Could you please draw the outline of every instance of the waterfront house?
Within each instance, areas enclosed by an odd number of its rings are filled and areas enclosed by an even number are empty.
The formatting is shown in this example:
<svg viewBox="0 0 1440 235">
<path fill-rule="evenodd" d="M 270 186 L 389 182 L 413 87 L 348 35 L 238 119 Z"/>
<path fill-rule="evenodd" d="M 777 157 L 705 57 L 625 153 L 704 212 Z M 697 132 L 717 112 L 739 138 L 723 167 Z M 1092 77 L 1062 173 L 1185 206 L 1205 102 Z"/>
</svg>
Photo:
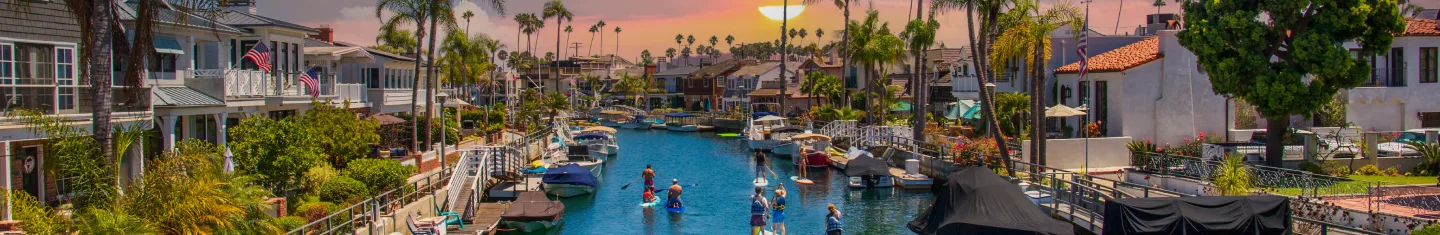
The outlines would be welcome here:
<svg viewBox="0 0 1440 235">
<path fill-rule="evenodd" d="M 1436 19 L 1412 18 L 1406 20 L 1405 31 L 1395 37 L 1390 49 L 1387 53 L 1366 57 L 1372 68 L 1369 79 L 1362 86 L 1346 91 L 1349 102 L 1346 115 L 1346 120 L 1364 128 L 1373 128 L 1380 131 L 1401 131 L 1411 129 L 1440 127 L 1440 103 L 1434 102 L 1440 99 L 1440 78 L 1440 53 L 1436 53 L 1440 45 L 1440 26 Z M 1353 42 L 1344 44 L 1348 48 L 1360 48 Z M 1352 54 L 1356 54 L 1358 49 L 1352 49 Z"/>
<path fill-rule="evenodd" d="M 665 100 L 662 103 L 670 104 L 663 107 L 666 108 L 683 108 L 687 106 L 685 94 L 685 79 L 692 73 L 701 68 L 697 66 L 678 66 L 668 63 L 662 62 L 657 65 L 657 72 L 653 75 L 656 80 L 655 85 L 664 90 L 663 96 Z M 651 94 L 655 96 L 660 94 Z"/>
<path fill-rule="evenodd" d="M 746 65 L 727 76 L 723 99 L 724 110 L 730 110 L 735 107 L 746 108 L 751 103 L 771 103 L 778 102 L 774 96 L 778 95 L 778 90 L 781 86 L 779 80 L 781 72 L 779 62 L 772 62 L 758 63 L 754 61 L 748 61 Z M 786 78 L 790 80 L 788 87 L 796 88 L 803 78 L 799 77 L 800 63 L 791 62 L 787 67 Z M 762 101 L 754 100 L 749 94 L 761 89 L 768 89 L 760 92 L 768 99 Z M 796 94 L 798 90 L 792 89 L 790 95 Z"/>
<path fill-rule="evenodd" d="M 703 62 L 701 67 L 688 75 L 684 80 L 684 92 L 686 99 L 689 103 L 688 110 L 703 111 L 708 111 L 719 108 L 720 98 L 724 90 L 724 81 L 727 76 L 740 68 L 745 63 L 739 60 L 732 59 L 710 64 L 704 64 Z"/>
<path fill-rule="evenodd" d="M 69 125 L 91 132 L 94 94 L 88 79 L 81 76 L 79 45 L 81 41 L 81 32 L 75 16 L 63 3 L 50 1 L 0 0 L 0 19 L 5 19 L 5 23 L 0 23 L 0 112 L 6 113 L 22 109 L 38 111 L 50 116 L 64 119 Z M 45 145 L 50 137 L 36 133 L 15 119 L 0 118 L 0 155 L 8 166 L 0 175 L 10 185 L 5 188 L 25 192 L 46 203 L 57 203 L 72 195 L 71 176 L 46 173 L 45 163 L 49 157 Z M 111 123 L 116 126 L 148 125 L 152 122 L 150 89 L 136 82 L 126 83 L 117 71 L 114 76 L 111 94 Z M 121 173 L 126 180 L 138 176 L 143 162 L 137 147 L 122 162 Z"/>
</svg>

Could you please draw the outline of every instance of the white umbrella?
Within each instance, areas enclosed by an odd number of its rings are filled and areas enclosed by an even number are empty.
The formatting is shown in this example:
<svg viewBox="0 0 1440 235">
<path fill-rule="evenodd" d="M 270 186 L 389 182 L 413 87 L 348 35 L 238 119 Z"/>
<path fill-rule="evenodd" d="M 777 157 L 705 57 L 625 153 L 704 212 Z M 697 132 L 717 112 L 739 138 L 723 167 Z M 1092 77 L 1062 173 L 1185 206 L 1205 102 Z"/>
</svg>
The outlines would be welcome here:
<svg viewBox="0 0 1440 235">
<path fill-rule="evenodd" d="M 1045 117 L 1070 117 L 1086 115 L 1086 113 L 1069 107 L 1062 104 L 1061 104 L 1048 108 L 1045 112 Z"/>
</svg>

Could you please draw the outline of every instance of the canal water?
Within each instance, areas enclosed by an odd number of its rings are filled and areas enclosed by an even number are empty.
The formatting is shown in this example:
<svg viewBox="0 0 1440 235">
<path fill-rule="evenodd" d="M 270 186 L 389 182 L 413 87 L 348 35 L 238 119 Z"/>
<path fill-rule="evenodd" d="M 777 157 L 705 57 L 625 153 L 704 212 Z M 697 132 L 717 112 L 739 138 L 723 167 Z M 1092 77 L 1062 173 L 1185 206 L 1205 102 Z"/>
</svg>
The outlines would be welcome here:
<svg viewBox="0 0 1440 235">
<path fill-rule="evenodd" d="M 748 234 L 749 196 L 753 194 L 753 159 L 742 139 L 718 137 L 713 133 L 699 132 L 687 133 L 662 130 L 620 130 L 617 134 L 621 151 L 605 165 L 602 181 L 594 194 L 562 199 L 566 207 L 564 234 Z M 810 168 L 810 177 L 816 184 L 801 186 L 788 179 L 799 172 L 786 157 L 773 160 L 769 167 L 778 175 L 765 190 L 767 198 L 773 197 L 773 191 L 782 181 L 787 193 L 786 225 L 790 234 L 823 234 L 827 205 L 833 203 L 842 213 L 847 234 L 912 234 L 904 225 L 928 207 L 935 199 L 929 191 L 909 191 L 898 189 L 850 189 L 846 187 L 844 174 L 833 169 Z M 639 177 L 646 164 L 651 164 L 657 172 L 656 182 L 657 188 L 669 187 L 671 179 L 679 179 L 681 185 L 699 184 L 684 190 L 685 213 L 671 215 L 662 208 L 645 209 L 639 206 L 643 183 L 638 181 L 623 191 L 621 187 Z"/>
</svg>

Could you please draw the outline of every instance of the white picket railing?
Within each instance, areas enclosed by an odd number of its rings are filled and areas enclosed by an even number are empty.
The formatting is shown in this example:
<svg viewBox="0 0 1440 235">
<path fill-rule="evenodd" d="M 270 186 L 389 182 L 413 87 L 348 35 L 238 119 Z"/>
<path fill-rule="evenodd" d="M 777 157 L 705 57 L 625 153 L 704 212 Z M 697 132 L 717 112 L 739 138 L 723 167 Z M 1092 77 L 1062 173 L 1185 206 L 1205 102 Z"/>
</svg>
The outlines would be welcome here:
<svg viewBox="0 0 1440 235">
<path fill-rule="evenodd" d="M 271 93 L 270 75 L 262 71 L 246 70 L 229 70 L 224 73 L 225 93 L 226 96 L 263 96 Z"/>
<path fill-rule="evenodd" d="M 338 84 L 334 86 L 335 92 L 331 93 L 338 96 L 340 100 L 348 100 L 354 102 L 359 102 L 368 101 L 368 93 L 364 84 Z"/>
</svg>

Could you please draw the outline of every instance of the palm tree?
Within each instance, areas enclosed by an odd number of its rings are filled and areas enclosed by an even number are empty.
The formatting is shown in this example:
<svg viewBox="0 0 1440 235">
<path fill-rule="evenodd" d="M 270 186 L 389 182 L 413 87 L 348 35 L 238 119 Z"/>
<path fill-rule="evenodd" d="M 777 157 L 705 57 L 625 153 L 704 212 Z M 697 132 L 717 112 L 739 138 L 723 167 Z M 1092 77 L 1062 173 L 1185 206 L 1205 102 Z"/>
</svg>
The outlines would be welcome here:
<svg viewBox="0 0 1440 235">
<path fill-rule="evenodd" d="M 668 48 L 665 52 L 666 57 L 670 59 L 671 60 L 673 60 L 676 55 L 677 51 L 675 48 Z"/>
<path fill-rule="evenodd" d="M 733 47 L 733 41 L 735 41 L 735 37 L 732 35 L 727 35 L 727 37 L 725 37 L 725 42 L 727 43 L 727 47 Z"/>
<path fill-rule="evenodd" d="M 901 37 L 908 39 L 914 63 L 910 86 L 914 99 L 912 111 L 913 123 L 912 134 L 917 141 L 924 141 L 924 129 L 926 125 L 926 120 L 924 105 L 927 103 L 925 94 L 927 90 L 926 85 L 924 51 L 934 44 L 936 31 L 940 24 L 932 18 L 928 20 L 915 19 L 908 23 L 905 31 L 901 32 Z M 923 8 L 923 4 L 919 5 Z M 924 14 L 917 14 L 917 16 Z"/>
<path fill-rule="evenodd" d="M 453 2 L 446 0 L 431 0 L 427 6 L 429 11 L 430 29 L 430 35 L 435 35 L 438 28 L 443 27 L 448 31 L 454 31 L 458 30 L 458 25 L 455 15 Z M 426 85 L 427 97 L 434 97 L 438 78 L 438 72 L 434 65 L 435 60 L 436 36 L 429 37 L 429 45 L 426 54 L 427 72 Z M 434 117 L 433 98 L 426 98 L 426 111 L 425 117 L 427 122 Z M 427 128 L 425 145 L 428 146 L 433 142 L 433 135 L 429 134 L 430 128 Z M 490 0 L 493 1 L 504 1 L 502 0 Z M 442 159 L 442 166 L 444 162 Z"/>
<path fill-rule="evenodd" d="M 425 28 L 425 19 L 427 19 L 429 11 L 428 6 L 430 0 L 380 0 L 377 4 L 375 14 L 377 18 L 383 17 L 381 13 L 389 12 L 391 17 L 383 21 L 382 31 L 392 31 L 404 24 L 413 23 L 417 24 L 415 34 L 417 43 L 415 48 L 411 50 L 418 59 L 420 51 L 418 42 L 423 41 L 426 35 Z M 411 148 L 416 151 L 420 150 L 418 138 L 418 128 L 419 122 L 411 122 Z M 418 114 L 419 101 L 420 99 L 418 86 L 412 86 L 412 102 L 410 114 L 413 115 Z M 417 61 L 414 66 L 413 77 L 412 84 L 420 84 L 421 63 Z"/>
<path fill-rule="evenodd" d="M 523 34 L 524 29 L 528 27 L 529 22 L 529 18 L 534 15 L 527 13 L 522 13 L 520 14 L 516 14 L 513 18 L 517 25 L 517 35 L 516 46 L 520 45 L 520 35 Z M 527 49 L 528 51 L 528 44 Z"/>
<path fill-rule="evenodd" d="M 689 65 L 689 61 L 688 59 L 692 53 L 692 48 L 687 46 L 682 49 L 681 52 L 682 57 L 684 57 L 686 61 L 686 65 Z"/>
<path fill-rule="evenodd" d="M 974 63 L 977 68 L 987 67 L 988 63 L 987 55 L 989 51 L 981 48 L 988 48 L 988 42 L 997 36 L 993 30 L 1001 11 L 1008 0 L 934 0 L 931 7 L 936 10 L 953 10 L 964 9 L 966 14 L 966 24 L 971 52 L 974 57 Z M 980 101 L 983 105 L 982 109 L 986 120 L 987 130 L 996 130 L 989 134 L 996 140 L 1002 159 L 1008 159 L 1010 154 L 1005 133 L 1001 133 L 994 109 L 995 92 L 992 88 L 985 86 L 994 76 L 989 70 L 978 69 L 977 87 L 981 87 Z M 1009 174 L 1015 174 L 1008 161 L 1004 161 Z M 975 16 L 976 10 L 980 12 L 978 22 Z M 982 32 L 980 37 L 976 37 L 976 32 Z M 979 31 L 975 30 L 976 23 L 980 27 Z"/>
<path fill-rule="evenodd" d="M 675 37 L 675 42 L 677 43 L 677 47 L 682 47 L 680 48 L 686 47 L 682 45 L 682 44 L 685 38 L 682 34 L 677 34 Z"/>
<path fill-rule="evenodd" d="M 561 29 L 559 26 L 563 25 L 563 21 L 569 20 L 573 20 L 573 13 L 568 10 L 560 0 L 553 0 L 550 2 L 545 4 L 543 11 L 543 16 L 545 19 L 554 18 L 556 19 L 557 38 L 556 39 L 556 52 L 558 57 L 561 52 L 560 46 L 561 38 Z M 556 83 L 555 91 L 559 91 L 560 73 L 558 66 L 551 66 L 554 76 L 551 78 L 555 79 Z"/>
<path fill-rule="evenodd" d="M 873 74 L 884 74 L 879 71 L 882 65 L 896 62 L 904 58 L 904 42 L 891 33 L 887 23 L 879 22 L 879 12 L 872 9 L 867 12 L 867 16 L 863 22 L 857 21 L 852 21 L 846 26 L 855 32 L 851 34 L 850 47 L 852 51 L 848 54 L 865 68 L 865 74 L 866 84 L 871 84 L 868 88 L 870 95 L 883 95 L 884 90 L 876 81 Z M 868 105 L 871 114 L 883 115 L 887 107 L 874 107 L 878 105 Z M 872 118 L 871 123 L 879 123 Z"/>
<path fill-rule="evenodd" d="M 1068 3 L 1061 3 L 1052 7 L 1044 12 L 1040 12 L 1038 3 L 1034 0 L 1018 0 L 1013 2 L 1015 6 L 999 18 L 999 28 L 1004 30 L 989 49 L 994 52 L 988 56 L 990 61 L 1023 61 L 1029 77 L 1034 81 L 1030 82 L 1030 113 L 1036 117 L 1031 118 L 1031 131 L 1029 135 L 1033 139 L 1030 151 L 1041 154 L 1032 154 L 1030 160 L 1042 165 L 1047 162 L 1044 156 L 1045 120 L 1043 116 L 1045 105 L 1043 88 L 1045 84 L 1043 62 L 1051 58 L 1050 33 L 1062 25 L 1085 25 L 1078 10 Z M 991 72 L 1002 73 L 1011 66 L 998 63 L 989 65 Z"/>
<path fill-rule="evenodd" d="M 799 31 L 799 35 L 803 42 L 808 35 L 808 33 L 805 28 L 801 28 Z"/>
<path fill-rule="evenodd" d="M 469 29 L 471 20 L 474 16 L 474 12 L 466 10 L 462 15 L 462 18 L 466 20 L 466 25 L 465 32 L 468 37 L 469 34 Z"/>
<path fill-rule="evenodd" d="M 817 28 L 815 32 L 815 36 L 817 36 L 817 40 L 819 40 L 823 39 L 825 32 L 823 29 L 824 28 Z"/>
<path fill-rule="evenodd" d="M 497 76 L 500 72 L 500 67 L 495 64 L 494 59 L 498 58 L 502 60 L 505 60 L 504 50 L 505 46 L 497 39 L 492 38 L 483 34 L 478 36 L 475 42 L 486 54 L 490 60 L 491 68 L 487 73 L 490 79 L 485 82 L 489 92 L 487 103 L 488 106 L 485 110 L 485 120 L 489 123 L 489 110 L 494 107 L 495 99 L 495 88 L 498 86 L 497 81 Z"/>
<path fill-rule="evenodd" d="M 615 54 L 618 55 L 620 48 L 619 50 L 620 45 L 619 40 L 619 36 L 622 31 L 621 27 L 618 26 L 614 28 L 614 29 L 616 36 L 616 45 Z M 610 56 L 612 57 L 609 57 L 610 63 L 613 65 L 614 61 L 614 56 Z M 609 68 L 614 67 L 610 66 Z"/>
<path fill-rule="evenodd" d="M 605 54 L 603 51 L 604 39 L 604 35 L 603 37 L 604 30 L 607 25 L 605 21 L 601 20 L 602 21 L 597 22 L 597 24 L 600 30 L 599 32 L 600 34 L 600 45 L 601 45 L 599 49 L 600 50 L 599 54 L 603 56 Z"/>
<path fill-rule="evenodd" d="M 592 50 L 596 47 L 592 44 L 594 44 L 595 38 L 595 34 L 599 32 L 600 28 L 598 24 L 594 25 L 592 25 L 589 30 L 590 33 L 592 33 L 592 37 L 588 45 L 587 54 L 594 55 Z"/>
<path fill-rule="evenodd" d="M 841 53 L 842 61 L 841 65 L 842 71 L 842 79 L 847 79 L 850 75 L 849 65 L 851 57 L 849 46 L 852 44 L 848 41 L 851 39 L 850 16 L 850 11 L 849 7 L 851 3 L 858 1 L 856 0 L 832 0 L 835 6 L 842 9 L 843 13 L 843 23 L 846 27 L 842 30 L 843 34 L 841 45 Z M 850 106 L 850 101 L 849 91 L 848 88 L 845 92 L 844 101 L 846 107 Z M 804 0 L 802 4 L 811 4 L 820 2 L 825 0 Z M 968 1 L 966 0 L 953 0 L 956 1 Z"/>
</svg>

